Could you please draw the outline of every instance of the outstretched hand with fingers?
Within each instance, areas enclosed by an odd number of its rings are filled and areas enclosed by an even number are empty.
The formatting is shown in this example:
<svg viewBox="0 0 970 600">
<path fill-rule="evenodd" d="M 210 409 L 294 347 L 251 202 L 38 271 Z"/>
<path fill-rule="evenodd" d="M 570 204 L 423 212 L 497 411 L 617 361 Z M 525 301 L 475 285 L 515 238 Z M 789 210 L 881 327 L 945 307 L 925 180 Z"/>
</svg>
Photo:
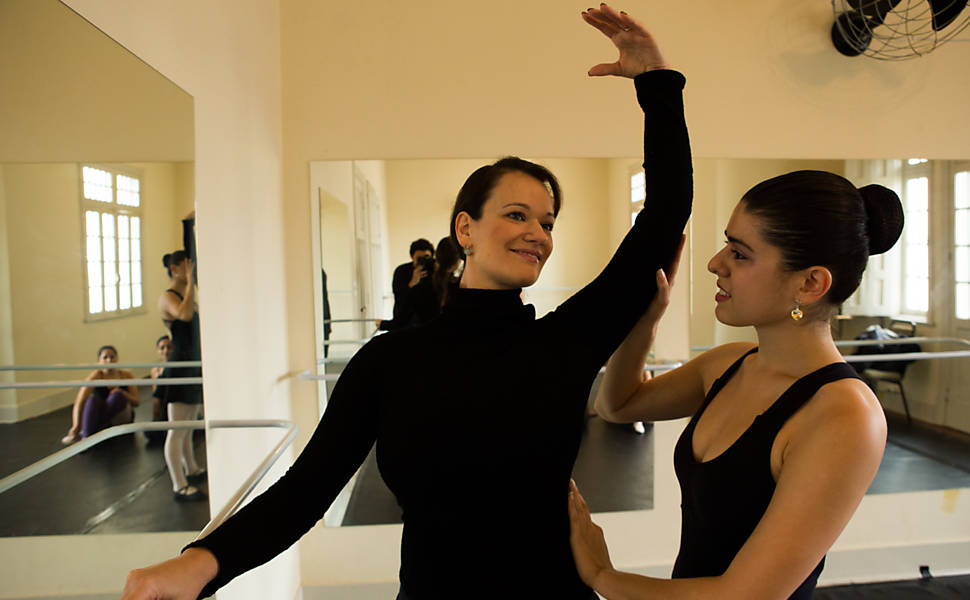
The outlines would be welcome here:
<svg viewBox="0 0 970 600">
<path fill-rule="evenodd" d="M 582 18 L 609 38 L 621 53 L 615 63 L 603 63 L 593 66 L 587 73 L 591 76 L 600 76 L 611 75 L 631 78 L 648 71 L 669 68 L 653 36 L 644 26 L 624 12 L 618 11 L 604 3 L 597 8 L 590 8 L 582 13 Z"/>
<path fill-rule="evenodd" d="M 602 529 L 593 522 L 586 502 L 576 487 L 575 482 L 571 480 L 568 498 L 568 509 L 570 521 L 570 542 L 577 570 L 583 582 L 595 589 L 595 581 L 602 572 L 614 570 L 611 562 Z"/>
</svg>

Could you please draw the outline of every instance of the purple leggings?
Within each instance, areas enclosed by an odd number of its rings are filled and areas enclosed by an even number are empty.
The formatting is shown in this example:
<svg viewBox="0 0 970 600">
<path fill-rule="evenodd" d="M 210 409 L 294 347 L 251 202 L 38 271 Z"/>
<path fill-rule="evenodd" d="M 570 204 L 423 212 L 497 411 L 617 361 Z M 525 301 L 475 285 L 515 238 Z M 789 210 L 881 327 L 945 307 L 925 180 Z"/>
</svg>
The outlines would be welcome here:
<svg viewBox="0 0 970 600">
<path fill-rule="evenodd" d="M 86 438 L 109 426 L 111 419 L 124 410 L 129 402 L 121 391 L 114 391 L 105 398 L 93 393 L 84 404 L 81 422 L 81 437 Z"/>
</svg>

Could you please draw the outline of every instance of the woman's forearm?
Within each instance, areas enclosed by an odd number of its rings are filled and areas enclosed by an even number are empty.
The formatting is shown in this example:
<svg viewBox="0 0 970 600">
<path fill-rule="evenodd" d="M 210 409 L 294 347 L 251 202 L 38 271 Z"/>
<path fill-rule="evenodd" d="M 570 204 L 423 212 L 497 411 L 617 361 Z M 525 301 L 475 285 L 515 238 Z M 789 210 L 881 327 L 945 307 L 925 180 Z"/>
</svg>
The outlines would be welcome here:
<svg viewBox="0 0 970 600">
<path fill-rule="evenodd" d="M 649 352 L 655 340 L 659 321 L 644 318 L 637 324 L 609 360 L 594 405 L 598 414 L 609 420 L 613 417 L 617 417 L 620 410 L 638 391 L 645 378 L 644 366 L 647 361 Z"/>
<path fill-rule="evenodd" d="M 186 292 L 178 307 L 176 316 L 179 320 L 186 321 L 191 321 L 195 313 L 195 285 L 191 281 L 186 288 Z"/>
<path fill-rule="evenodd" d="M 610 569 L 601 571 L 594 582 L 595 591 L 608 600 L 705 600 L 716 598 L 723 600 L 732 600 L 738 596 L 732 596 L 721 584 L 721 578 L 713 577 L 678 579 L 658 579 Z"/>
</svg>

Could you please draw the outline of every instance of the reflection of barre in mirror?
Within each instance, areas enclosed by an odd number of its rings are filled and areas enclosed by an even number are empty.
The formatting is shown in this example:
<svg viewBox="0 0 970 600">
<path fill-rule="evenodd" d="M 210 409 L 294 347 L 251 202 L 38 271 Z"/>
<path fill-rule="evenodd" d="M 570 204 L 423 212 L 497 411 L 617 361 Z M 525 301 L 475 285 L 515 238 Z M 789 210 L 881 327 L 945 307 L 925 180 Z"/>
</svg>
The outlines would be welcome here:
<svg viewBox="0 0 970 600">
<path fill-rule="evenodd" d="M 231 496 L 217 514 L 203 529 L 198 537 L 204 536 L 231 515 L 248 496 L 293 440 L 297 432 L 297 427 L 293 422 L 278 420 L 214 420 L 203 423 L 198 421 L 175 421 L 163 423 L 135 423 L 115 426 L 101 431 L 86 439 L 53 454 L 0 480 L 0 494 L 38 475 L 60 463 L 105 441 L 112 438 L 140 431 L 191 430 L 206 430 L 236 428 L 278 428 L 285 429 L 284 436 Z"/>
<path fill-rule="evenodd" d="M 89 364 L 60 364 L 38 365 L 0 365 L 0 371 L 46 371 L 69 370 L 83 370 L 100 368 L 101 365 L 97 363 Z M 171 366 L 201 367 L 201 361 L 171 361 L 163 363 L 151 362 L 137 362 L 113 363 L 112 367 L 119 368 L 151 368 Z"/>
</svg>

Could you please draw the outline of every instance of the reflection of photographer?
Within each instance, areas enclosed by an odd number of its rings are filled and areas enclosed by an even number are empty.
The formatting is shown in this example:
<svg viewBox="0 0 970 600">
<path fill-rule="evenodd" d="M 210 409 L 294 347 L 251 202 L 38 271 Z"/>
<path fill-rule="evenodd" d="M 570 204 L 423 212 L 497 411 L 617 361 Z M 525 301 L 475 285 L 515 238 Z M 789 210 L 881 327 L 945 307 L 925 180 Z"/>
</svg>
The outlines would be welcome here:
<svg viewBox="0 0 970 600">
<path fill-rule="evenodd" d="M 417 324 L 423 322 L 424 308 L 429 299 L 433 302 L 434 293 L 430 283 L 430 276 L 434 271 L 434 248 L 430 241 L 422 238 L 414 241 L 410 247 L 411 262 L 400 265 L 394 271 L 392 285 L 395 300 L 392 319 L 381 321 L 379 325 L 380 330 L 388 331 Z"/>
</svg>

